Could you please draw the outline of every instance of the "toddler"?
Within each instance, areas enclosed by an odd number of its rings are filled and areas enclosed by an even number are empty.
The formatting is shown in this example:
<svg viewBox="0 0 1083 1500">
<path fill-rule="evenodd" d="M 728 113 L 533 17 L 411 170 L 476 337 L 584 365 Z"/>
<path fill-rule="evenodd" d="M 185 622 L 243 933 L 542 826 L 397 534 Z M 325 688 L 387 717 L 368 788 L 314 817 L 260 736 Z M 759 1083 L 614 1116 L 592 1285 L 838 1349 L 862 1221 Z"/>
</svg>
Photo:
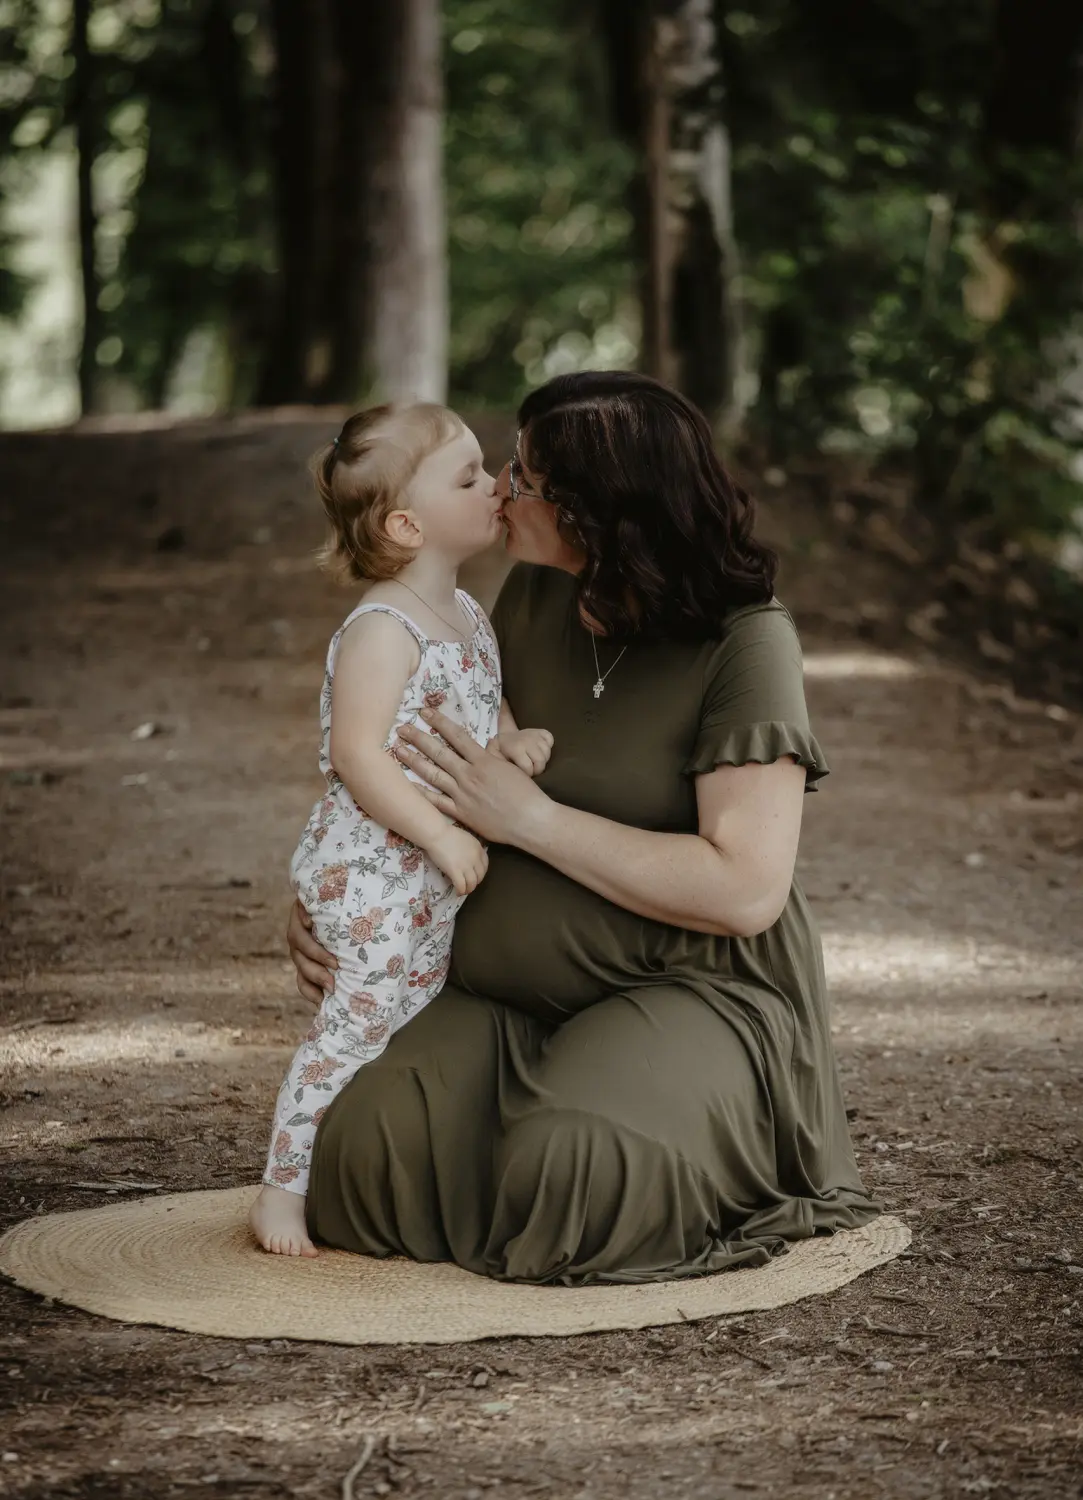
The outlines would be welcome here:
<svg viewBox="0 0 1083 1500">
<path fill-rule="evenodd" d="M 459 566 L 494 543 L 501 532 L 500 508 L 476 438 L 455 414 L 438 405 L 380 406 L 351 417 L 316 463 L 316 481 L 333 534 L 324 557 L 372 586 L 329 643 L 321 702 L 320 764 L 328 786 L 312 812 L 291 863 L 291 881 L 320 941 L 339 960 L 334 984 L 290 1067 L 278 1097 L 262 1190 L 251 1212 L 251 1228 L 264 1248 L 278 1254 L 316 1255 L 305 1226 L 305 1196 L 315 1130 L 328 1104 L 363 1064 L 380 1055 L 393 1032 L 438 994 L 447 975 L 455 914 L 486 873 L 487 853 L 476 837 L 434 808 L 393 753 L 398 728 L 434 707 L 533 775 L 547 765 L 553 737 L 543 730 L 519 730 L 502 695 L 499 654 L 490 624 L 477 603 L 456 585 Z"/>
</svg>

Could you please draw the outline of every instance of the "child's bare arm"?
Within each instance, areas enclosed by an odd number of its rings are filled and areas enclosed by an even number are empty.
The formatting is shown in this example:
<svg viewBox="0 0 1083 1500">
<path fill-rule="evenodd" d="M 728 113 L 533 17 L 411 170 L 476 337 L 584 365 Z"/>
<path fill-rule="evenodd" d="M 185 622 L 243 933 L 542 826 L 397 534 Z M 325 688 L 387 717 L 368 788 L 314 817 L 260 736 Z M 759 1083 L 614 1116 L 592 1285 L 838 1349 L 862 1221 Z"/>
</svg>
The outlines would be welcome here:
<svg viewBox="0 0 1083 1500">
<path fill-rule="evenodd" d="M 506 697 L 502 697 L 499 711 L 498 728 L 498 735 L 513 734 L 518 731 L 518 726 L 511 708 Z"/>
<path fill-rule="evenodd" d="M 540 774 L 548 763 L 553 748 L 553 736 L 549 731 L 532 729 L 520 730 L 506 698 L 502 698 L 500 707 L 497 734 L 488 747 L 532 776 Z"/>
<path fill-rule="evenodd" d="M 432 806 L 384 747 L 407 683 L 419 662 L 418 646 L 402 625 L 389 615 L 365 614 L 348 627 L 339 644 L 332 686 L 330 757 L 332 765 L 357 803 L 373 818 L 425 850 L 437 842 L 449 827 L 450 820 Z"/>
</svg>

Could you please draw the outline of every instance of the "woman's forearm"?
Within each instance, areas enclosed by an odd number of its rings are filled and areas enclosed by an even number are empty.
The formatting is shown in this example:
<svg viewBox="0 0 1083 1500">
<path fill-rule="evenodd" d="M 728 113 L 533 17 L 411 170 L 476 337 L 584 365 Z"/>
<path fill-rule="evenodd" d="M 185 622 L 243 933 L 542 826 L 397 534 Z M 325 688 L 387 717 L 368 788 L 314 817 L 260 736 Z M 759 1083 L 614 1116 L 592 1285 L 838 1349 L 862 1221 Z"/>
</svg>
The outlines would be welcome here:
<svg viewBox="0 0 1083 1500">
<path fill-rule="evenodd" d="M 547 800 L 537 808 L 517 846 L 617 905 L 646 918 L 720 936 L 748 936 L 764 930 L 778 917 L 752 890 L 746 870 L 699 834 L 672 834 L 647 831 L 621 824 Z"/>
</svg>

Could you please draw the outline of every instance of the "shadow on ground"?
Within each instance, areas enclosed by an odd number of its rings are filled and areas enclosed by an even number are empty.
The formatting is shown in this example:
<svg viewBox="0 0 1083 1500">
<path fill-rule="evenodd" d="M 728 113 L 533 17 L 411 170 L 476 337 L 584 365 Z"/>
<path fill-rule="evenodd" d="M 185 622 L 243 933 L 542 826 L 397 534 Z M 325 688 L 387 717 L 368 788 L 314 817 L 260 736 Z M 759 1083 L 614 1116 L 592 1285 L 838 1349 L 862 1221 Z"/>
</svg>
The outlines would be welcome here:
<svg viewBox="0 0 1083 1500">
<path fill-rule="evenodd" d="M 354 1493 L 652 1500 L 662 1492 L 712 1500 L 744 1495 L 944 1497 L 998 1493 L 1052 1500 L 1076 1494 L 1083 1257 L 1080 1035 L 1083 731 L 1070 712 L 1025 701 L 906 635 L 863 630 L 895 588 L 890 562 L 856 554 L 796 501 L 774 495 L 765 522 L 784 555 L 781 593 L 803 626 L 812 716 L 835 773 L 808 805 L 800 874 L 823 926 L 836 1033 L 859 1158 L 869 1183 L 915 1230 L 911 1254 L 831 1296 L 738 1320 L 632 1334 L 398 1350 L 246 1343 L 110 1324 L 3 1286 L 2 1483 L 13 1497 L 330 1496 L 370 1437 L 374 1446 Z M 0 796 L 3 819 L 3 1025 L 0 1029 L 0 1221 L 107 1202 L 116 1178 L 174 1189 L 239 1185 L 258 1177 L 273 1090 L 305 1018 L 281 952 L 288 856 L 316 789 L 315 701 L 325 641 L 348 607 L 311 561 L 320 532 L 302 461 L 335 424 L 335 413 L 281 417 L 120 433 L 3 437 L 4 662 L 0 696 Z M 474 573 L 474 590 L 491 599 L 503 566 L 495 556 Z M 482 439 L 499 455 L 510 434 L 498 423 Z"/>
</svg>

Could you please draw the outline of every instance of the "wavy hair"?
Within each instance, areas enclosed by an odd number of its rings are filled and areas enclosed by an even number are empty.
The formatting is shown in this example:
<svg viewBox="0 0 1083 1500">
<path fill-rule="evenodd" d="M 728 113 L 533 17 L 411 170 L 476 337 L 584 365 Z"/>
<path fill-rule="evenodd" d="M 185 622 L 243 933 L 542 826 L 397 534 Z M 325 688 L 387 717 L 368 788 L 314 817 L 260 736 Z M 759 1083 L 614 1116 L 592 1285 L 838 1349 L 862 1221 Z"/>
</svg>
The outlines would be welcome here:
<svg viewBox="0 0 1083 1500">
<path fill-rule="evenodd" d="M 338 436 L 320 450 L 312 460 L 312 473 L 332 533 L 319 555 L 323 565 L 346 579 L 375 581 L 393 577 L 416 555 L 408 548 L 394 542 L 386 534 L 385 524 L 392 511 L 403 505 L 404 493 L 424 459 L 464 430 L 460 417 L 445 407 L 429 402 L 398 406 L 385 403 L 354 414 L 347 419 Z"/>
<path fill-rule="evenodd" d="M 528 395 L 519 410 L 521 454 L 542 481 L 542 495 L 558 507 L 558 527 L 565 540 L 586 552 L 587 563 L 578 577 L 580 609 L 608 634 L 696 640 L 717 637 L 724 616 L 736 607 L 772 599 L 778 556 L 754 537 L 754 502 L 726 470 L 715 451 L 710 426 L 702 412 L 677 392 L 638 372 L 579 372 L 557 377 Z"/>
</svg>

